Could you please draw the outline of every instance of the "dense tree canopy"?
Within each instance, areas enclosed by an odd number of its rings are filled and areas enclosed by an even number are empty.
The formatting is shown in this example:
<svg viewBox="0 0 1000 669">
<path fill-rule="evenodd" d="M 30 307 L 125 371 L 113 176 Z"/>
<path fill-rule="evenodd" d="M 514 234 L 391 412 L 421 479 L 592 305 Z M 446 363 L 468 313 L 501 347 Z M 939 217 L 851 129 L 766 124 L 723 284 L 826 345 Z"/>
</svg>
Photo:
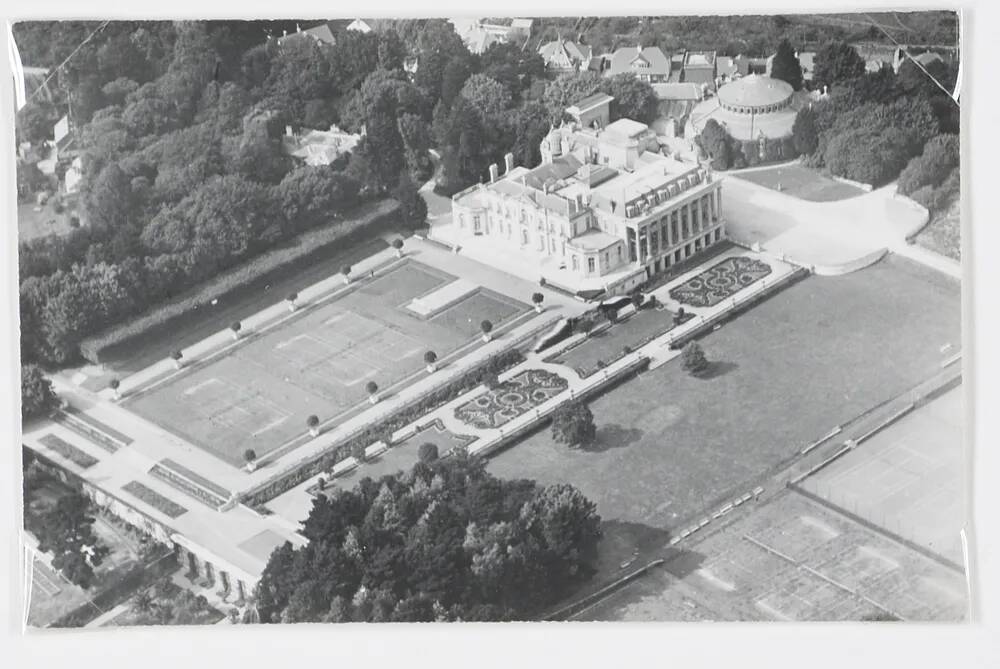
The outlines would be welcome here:
<svg viewBox="0 0 1000 669">
<path fill-rule="evenodd" d="M 784 81 L 792 86 L 794 90 L 800 90 L 803 82 L 802 69 L 794 48 L 787 39 L 782 39 L 777 48 L 771 66 L 770 77 Z"/>
<path fill-rule="evenodd" d="M 594 505 L 571 486 L 563 484 L 542 488 L 530 480 L 500 480 L 488 474 L 480 461 L 460 453 L 453 457 L 416 464 L 411 472 L 362 481 L 352 490 L 317 498 L 302 530 L 310 543 L 297 550 L 287 543 L 272 554 L 257 590 L 258 609 L 264 622 L 303 622 L 482 620 L 529 619 L 592 573 L 600 528 Z"/>
<path fill-rule="evenodd" d="M 25 420 L 44 415 L 57 406 L 58 400 L 50 382 L 39 367 L 33 364 L 22 364 L 21 369 L 21 385 L 22 419 Z"/>
<path fill-rule="evenodd" d="M 813 80 L 813 85 L 818 88 L 826 86 L 834 88 L 841 83 L 862 76 L 865 71 L 865 62 L 853 47 L 845 41 L 832 41 L 824 45 L 816 54 L 814 63 Z"/>
<path fill-rule="evenodd" d="M 84 588 L 90 588 L 94 575 L 93 567 L 100 565 L 109 552 L 108 548 L 102 544 L 93 531 L 94 518 L 90 515 L 92 504 L 89 498 L 82 494 L 76 493 L 63 496 L 56 503 L 53 509 L 41 515 L 36 526 L 37 537 L 39 541 L 39 551 L 53 554 L 52 565 L 72 582 Z"/>
</svg>

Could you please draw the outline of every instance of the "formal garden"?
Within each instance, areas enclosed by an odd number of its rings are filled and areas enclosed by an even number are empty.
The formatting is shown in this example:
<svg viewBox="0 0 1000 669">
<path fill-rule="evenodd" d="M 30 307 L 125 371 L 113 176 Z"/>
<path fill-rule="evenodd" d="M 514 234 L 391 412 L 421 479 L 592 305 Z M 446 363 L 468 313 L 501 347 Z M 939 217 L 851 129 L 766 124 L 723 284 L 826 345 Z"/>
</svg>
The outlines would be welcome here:
<svg viewBox="0 0 1000 669">
<path fill-rule="evenodd" d="M 557 374 L 545 370 L 531 369 L 522 372 L 455 409 L 455 416 L 465 424 L 481 429 L 498 428 L 554 397 L 568 388 L 568 381 Z"/>
<path fill-rule="evenodd" d="M 226 615 L 210 605 L 204 596 L 195 594 L 166 578 L 158 582 L 151 588 L 145 589 L 136 594 L 130 601 L 127 609 L 107 623 L 106 627 L 162 625 L 206 625 L 219 623 Z"/>
<path fill-rule="evenodd" d="M 741 256 L 733 256 L 723 260 L 681 284 L 669 290 L 670 298 L 680 303 L 694 307 L 710 308 L 729 298 L 755 282 L 768 276 L 773 271 L 767 263 L 758 259 Z"/>
<path fill-rule="evenodd" d="M 617 320 L 606 327 L 592 330 L 588 336 L 569 348 L 545 360 L 567 366 L 576 371 L 582 378 L 586 378 L 656 338 L 668 332 L 694 316 L 689 312 L 674 312 L 661 305 L 648 302 L 630 315 Z"/>
</svg>

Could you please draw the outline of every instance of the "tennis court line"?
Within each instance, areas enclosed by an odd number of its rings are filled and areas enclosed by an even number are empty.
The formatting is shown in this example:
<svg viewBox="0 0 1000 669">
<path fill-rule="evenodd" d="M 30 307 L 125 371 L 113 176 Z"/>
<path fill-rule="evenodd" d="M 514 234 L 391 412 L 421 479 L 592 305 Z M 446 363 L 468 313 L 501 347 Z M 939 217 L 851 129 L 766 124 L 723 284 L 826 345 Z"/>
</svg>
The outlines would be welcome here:
<svg viewBox="0 0 1000 669">
<path fill-rule="evenodd" d="M 202 389 L 210 385 L 220 383 L 220 379 L 213 377 L 194 385 L 183 391 L 184 396 L 188 396 L 193 395 Z"/>
<path fill-rule="evenodd" d="M 267 431 L 272 429 L 283 423 L 288 419 L 288 415 L 286 415 L 270 423 L 251 433 L 251 436 L 255 437 L 260 435 Z"/>
<path fill-rule="evenodd" d="M 280 342 L 274 346 L 275 349 L 279 349 L 284 348 L 303 338 L 309 337 L 309 334 L 305 333 L 303 334 L 297 335 L 287 340 Z"/>
</svg>

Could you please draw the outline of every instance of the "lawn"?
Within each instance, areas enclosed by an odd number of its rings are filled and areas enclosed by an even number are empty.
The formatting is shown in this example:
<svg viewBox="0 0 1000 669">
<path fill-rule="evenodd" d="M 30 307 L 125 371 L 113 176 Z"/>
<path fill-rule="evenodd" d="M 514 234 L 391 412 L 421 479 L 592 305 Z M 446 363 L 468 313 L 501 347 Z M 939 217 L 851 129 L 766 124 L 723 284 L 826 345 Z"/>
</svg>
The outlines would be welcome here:
<svg viewBox="0 0 1000 669">
<path fill-rule="evenodd" d="M 368 477 L 376 480 L 385 475 L 391 475 L 401 471 L 408 471 L 417 463 L 419 446 L 424 443 L 434 443 L 438 448 L 439 456 L 443 456 L 448 451 L 457 446 L 468 445 L 474 438 L 464 435 L 457 435 L 436 424 L 431 424 L 415 435 L 394 445 L 380 456 L 368 461 L 346 474 L 328 483 L 326 490 L 351 489 L 362 479 Z M 315 489 L 310 489 L 311 493 L 315 494 Z"/>
<path fill-rule="evenodd" d="M 626 347 L 635 350 L 653 338 L 663 334 L 675 327 L 673 320 L 674 313 L 664 307 L 642 309 L 608 328 L 592 334 L 580 343 L 552 358 L 552 362 L 565 365 L 575 370 L 582 377 L 588 377 L 600 368 L 600 363 L 610 364 L 623 355 Z"/>
<path fill-rule="evenodd" d="M 67 208 L 61 213 L 56 212 L 53 205 L 54 199 L 39 207 L 39 211 L 35 211 L 37 205 L 32 202 L 19 204 L 17 217 L 19 242 L 23 242 L 53 234 L 58 235 L 66 234 L 72 230 L 69 221 L 74 212 Z"/>
<path fill-rule="evenodd" d="M 466 322 L 485 316 L 498 326 L 529 310 L 527 305 L 483 291 L 471 294 L 450 308 L 456 315 L 449 320 L 422 319 L 405 308 L 409 301 L 450 283 L 455 277 L 410 260 L 354 285 L 353 289 L 311 309 L 302 309 L 295 317 L 228 352 L 127 401 L 130 409 L 236 466 L 242 465 L 244 449 L 252 448 L 259 457 L 306 433 L 306 417 L 316 414 L 323 423 L 333 424 L 367 400 L 366 383 L 374 381 L 384 393 L 401 381 L 411 380 L 424 369 L 423 352 L 433 349 L 442 359 L 475 339 Z"/>
<path fill-rule="evenodd" d="M 933 213 L 927 225 L 916 237 L 916 243 L 930 250 L 938 253 L 957 261 L 961 261 L 961 216 L 960 201 L 956 198 L 945 210 Z"/>
<path fill-rule="evenodd" d="M 865 190 L 836 180 L 816 170 L 799 165 L 792 165 L 772 168 L 737 172 L 731 175 L 804 200 L 819 202 L 826 202 L 842 200 L 864 194 Z"/>
<path fill-rule="evenodd" d="M 731 495 L 742 493 L 749 483 L 831 429 L 884 400 L 896 396 L 937 371 L 942 358 L 939 348 L 945 343 L 960 344 L 960 299 L 957 286 L 908 261 L 891 257 L 866 270 L 839 277 L 811 277 L 786 288 L 704 338 L 701 342 L 713 367 L 705 378 L 694 378 L 682 371 L 678 358 L 622 384 L 590 403 L 598 429 L 598 443 L 587 449 L 571 450 L 553 441 L 547 428 L 493 457 L 488 468 L 499 477 L 526 477 L 546 484 L 565 482 L 575 485 L 594 502 L 607 527 L 605 543 L 612 546 L 629 544 L 621 535 L 664 541 L 668 531 L 682 527 Z"/>
</svg>

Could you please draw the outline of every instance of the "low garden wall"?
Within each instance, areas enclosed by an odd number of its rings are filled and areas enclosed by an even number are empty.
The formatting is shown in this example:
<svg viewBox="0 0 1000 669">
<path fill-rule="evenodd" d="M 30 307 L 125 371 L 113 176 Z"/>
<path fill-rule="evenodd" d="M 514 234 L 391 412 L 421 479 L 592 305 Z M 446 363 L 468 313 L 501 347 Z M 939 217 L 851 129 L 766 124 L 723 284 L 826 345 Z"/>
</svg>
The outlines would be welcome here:
<svg viewBox="0 0 1000 669">
<path fill-rule="evenodd" d="M 392 433 L 478 386 L 489 376 L 496 375 L 521 363 L 525 358 L 523 352 L 516 346 L 494 355 L 420 398 L 402 406 L 377 423 L 362 428 L 321 452 L 293 464 L 269 480 L 241 494 L 239 499 L 250 508 L 262 505 L 321 472 L 332 469 L 338 463 L 352 456 L 353 451 L 359 447 L 365 448 L 377 441 L 390 442 Z"/>
<path fill-rule="evenodd" d="M 170 301 L 155 307 L 142 315 L 83 340 L 79 346 L 83 357 L 92 363 L 99 364 L 103 353 L 109 348 L 124 343 L 157 327 L 169 325 L 170 321 L 182 317 L 194 309 L 207 305 L 213 299 L 223 298 L 231 292 L 251 282 L 258 281 L 291 265 L 306 262 L 312 257 L 327 252 L 335 245 L 342 245 L 359 235 L 395 223 L 399 205 L 395 200 L 383 200 L 370 207 L 366 213 L 334 226 L 307 231 L 277 249 L 257 256 Z"/>
</svg>

